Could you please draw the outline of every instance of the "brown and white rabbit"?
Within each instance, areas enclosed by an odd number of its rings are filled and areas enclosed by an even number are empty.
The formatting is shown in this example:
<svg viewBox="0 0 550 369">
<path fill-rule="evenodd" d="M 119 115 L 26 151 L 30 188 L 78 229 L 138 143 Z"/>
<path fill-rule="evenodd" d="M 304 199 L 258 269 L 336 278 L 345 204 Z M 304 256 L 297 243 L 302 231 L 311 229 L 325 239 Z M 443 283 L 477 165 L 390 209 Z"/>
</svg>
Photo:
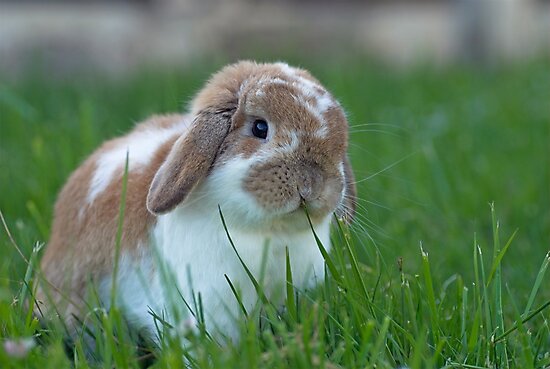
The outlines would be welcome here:
<svg viewBox="0 0 550 369">
<path fill-rule="evenodd" d="M 74 316 L 83 319 L 87 285 L 93 282 L 103 307 L 109 307 L 115 260 L 116 237 L 126 160 L 128 154 L 127 192 L 118 271 L 116 281 L 116 299 L 127 320 L 138 329 L 147 329 L 154 338 L 157 326 L 151 311 L 171 322 L 175 314 L 169 300 L 169 290 L 176 291 L 190 304 L 200 292 L 206 327 L 236 339 L 237 333 L 235 319 L 241 311 L 225 276 L 239 289 L 244 306 L 249 310 L 258 301 L 256 291 L 230 244 L 219 214 L 220 207 L 237 252 L 256 278 L 264 272 L 263 289 L 266 295 L 282 298 L 285 280 L 285 249 L 289 252 L 294 283 L 299 289 L 311 286 L 324 277 L 324 262 L 303 209 L 305 205 L 318 236 L 326 248 L 330 248 L 329 229 L 334 212 L 349 221 L 353 215 L 355 196 L 354 178 L 347 155 L 348 124 L 341 106 L 321 84 L 307 72 L 282 63 L 266 64 L 244 61 L 226 67 L 212 77 L 192 102 L 190 114 L 154 116 L 126 135 L 106 142 L 73 173 L 59 195 L 56 205 L 51 237 L 41 264 L 47 287 L 40 290 L 41 311 L 48 316 L 57 311 L 69 325 L 75 326 Z M 165 270 L 172 271 L 173 284 L 162 276 Z M 188 309 L 180 299 L 181 311 Z"/>
</svg>

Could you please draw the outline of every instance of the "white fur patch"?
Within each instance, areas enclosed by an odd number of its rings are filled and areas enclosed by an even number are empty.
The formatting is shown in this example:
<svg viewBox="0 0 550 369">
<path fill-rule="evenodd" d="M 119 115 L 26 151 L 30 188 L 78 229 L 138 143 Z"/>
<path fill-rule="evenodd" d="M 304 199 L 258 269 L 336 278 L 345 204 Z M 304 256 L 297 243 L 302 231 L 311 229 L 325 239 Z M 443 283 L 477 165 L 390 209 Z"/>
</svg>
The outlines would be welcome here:
<svg viewBox="0 0 550 369">
<path fill-rule="evenodd" d="M 241 84 L 237 93 L 237 97 L 240 98 L 242 96 L 243 92 L 248 85 L 249 81 L 250 80 L 246 79 Z"/>
<path fill-rule="evenodd" d="M 269 83 L 273 84 L 277 84 L 286 85 L 288 84 L 288 82 L 282 79 L 278 78 L 274 78 L 269 80 Z"/>
<path fill-rule="evenodd" d="M 334 107 L 335 107 L 335 105 L 334 101 L 331 96 L 327 93 L 326 93 L 322 95 L 317 99 L 317 107 L 321 113 L 322 114 L 326 112 L 330 109 Z"/>
<path fill-rule="evenodd" d="M 265 96 L 265 92 L 262 90 L 258 89 L 257 91 L 256 89 L 255 96 L 258 97 L 263 97 Z"/>
<path fill-rule="evenodd" d="M 299 134 L 295 131 L 290 131 L 289 136 L 290 141 L 287 146 L 284 147 L 277 150 L 278 152 L 291 153 L 295 151 L 296 151 L 299 146 L 300 142 Z"/>
<path fill-rule="evenodd" d="M 255 93 L 256 96 L 261 97 L 265 96 L 265 91 L 263 90 L 267 85 L 271 84 L 288 85 L 288 82 L 283 80 L 279 78 L 269 78 L 266 77 L 259 79 L 257 83 L 256 84 L 257 89 Z M 242 85 L 241 88 L 242 90 Z"/>
<path fill-rule="evenodd" d="M 338 166 L 338 169 L 340 174 L 342 178 L 345 178 L 345 172 L 344 163 L 342 162 L 340 162 Z"/>
<path fill-rule="evenodd" d="M 315 136 L 319 138 L 326 138 L 328 134 L 328 128 L 326 124 L 322 124 L 319 129 L 315 132 Z"/>
<path fill-rule="evenodd" d="M 293 80 L 291 84 L 299 90 L 302 96 L 295 97 L 295 101 L 307 109 L 312 115 L 316 117 L 319 122 L 319 127 L 315 134 L 317 137 L 324 138 L 328 136 L 328 125 L 323 115 L 330 109 L 335 106 L 335 102 L 328 92 L 321 86 L 297 74 L 294 69 L 289 66 L 285 63 L 277 63 L 283 73 Z M 315 102 L 312 104 L 306 100 L 311 99 Z"/>
<path fill-rule="evenodd" d="M 215 202 L 228 212 L 234 212 L 251 219 L 261 219 L 265 217 L 263 209 L 259 207 L 254 198 L 243 190 L 242 185 L 246 174 L 253 163 L 261 160 L 260 155 L 245 159 L 239 156 L 230 160 L 223 165 L 212 172 L 203 188 L 204 192 L 211 193 Z M 269 150 L 271 156 L 273 151 Z"/>
<path fill-rule="evenodd" d="M 338 169 L 341 176 L 345 181 L 347 180 L 346 177 L 345 173 L 344 164 L 342 161 L 338 166 Z M 341 194 L 341 200 L 339 201 L 343 201 L 343 198 L 344 200 L 346 194 L 347 186 L 343 186 Z"/>
<path fill-rule="evenodd" d="M 180 132 L 183 133 L 190 123 L 187 119 L 183 121 L 168 128 L 160 129 L 149 129 L 141 131 L 136 131 L 121 139 L 119 145 L 113 149 L 100 154 L 96 161 L 96 168 L 92 177 L 87 197 L 88 204 L 92 203 L 98 195 L 102 193 L 108 186 L 116 175 L 122 175 L 128 153 L 128 158 L 129 172 L 147 165 L 149 163 L 157 149 L 172 136 Z"/>
<path fill-rule="evenodd" d="M 278 62 L 274 64 L 278 66 L 279 66 L 283 73 L 287 74 L 289 76 L 293 76 L 293 78 L 296 74 L 294 68 L 290 67 L 287 63 L 283 62 Z"/>
</svg>

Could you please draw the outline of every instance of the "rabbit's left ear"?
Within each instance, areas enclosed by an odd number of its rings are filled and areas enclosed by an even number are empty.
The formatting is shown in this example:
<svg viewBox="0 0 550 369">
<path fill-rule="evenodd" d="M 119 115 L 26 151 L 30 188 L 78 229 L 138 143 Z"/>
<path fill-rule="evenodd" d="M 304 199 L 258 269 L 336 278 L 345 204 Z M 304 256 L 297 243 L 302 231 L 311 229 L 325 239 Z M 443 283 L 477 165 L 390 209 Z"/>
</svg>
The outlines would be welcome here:
<svg viewBox="0 0 550 369">
<path fill-rule="evenodd" d="M 338 218 L 342 219 L 346 224 L 350 224 L 352 222 L 355 215 L 356 207 L 356 188 L 355 179 L 349 159 L 347 155 L 346 155 L 343 162 L 344 170 L 345 183 L 344 184 L 345 188 L 344 197 L 341 203 L 336 210 L 336 214 Z"/>
<path fill-rule="evenodd" d="M 166 213 L 182 202 L 200 180 L 206 177 L 216 157 L 219 148 L 230 130 L 233 110 L 226 110 L 216 111 L 211 107 L 197 113 L 193 121 L 191 130 L 176 140 L 167 157 L 156 173 L 151 183 L 147 198 L 147 207 L 150 212 L 156 215 Z"/>
</svg>

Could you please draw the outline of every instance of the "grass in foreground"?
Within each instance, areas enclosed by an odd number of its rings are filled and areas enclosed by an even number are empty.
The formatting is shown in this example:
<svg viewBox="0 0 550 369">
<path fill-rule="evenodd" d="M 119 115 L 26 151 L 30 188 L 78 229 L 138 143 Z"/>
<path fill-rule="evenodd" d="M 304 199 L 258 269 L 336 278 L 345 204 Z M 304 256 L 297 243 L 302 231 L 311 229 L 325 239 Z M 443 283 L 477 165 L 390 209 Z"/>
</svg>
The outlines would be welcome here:
<svg viewBox="0 0 550 369">
<path fill-rule="evenodd" d="M 0 367 L 14 368 L 105 367 L 137 367 L 154 355 L 154 367 L 182 367 L 185 355 L 194 367 L 231 368 L 394 367 L 541 368 L 550 367 L 549 293 L 547 273 L 550 238 L 549 160 L 550 114 L 547 108 L 550 75 L 545 61 L 483 72 L 465 69 L 436 72 L 421 69 L 398 73 L 358 62 L 354 65 L 318 67 L 304 63 L 339 97 L 350 115 L 352 138 L 351 155 L 359 182 L 360 207 L 357 222 L 351 230 L 335 228 L 333 251 L 327 259 L 327 279 L 315 291 L 294 291 L 289 283 L 287 305 L 282 313 L 266 302 L 242 322 L 243 340 L 236 344 L 218 345 L 201 332 L 191 338 L 190 356 L 176 340 L 166 337 L 160 351 L 137 351 L 134 332 L 128 331 L 117 309 L 93 316 L 101 334 L 97 341 L 98 362 L 85 362 L 84 342 L 77 339 L 74 352 L 66 355 L 62 328 L 43 330 L 23 306 L 30 296 L 38 254 L 32 247 L 47 239 L 54 196 L 68 174 L 103 139 L 128 130 L 133 121 L 145 118 L 149 113 L 179 110 L 181 105 L 216 67 L 171 73 L 149 72 L 126 82 L 79 80 L 66 83 L 34 79 L 0 87 L 0 206 L 13 237 L 31 267 L 16 252 L 5 232 L 0 233 Z M 40 333 L 42 342 L 17 360 L 17 348 L 23 353 L 31 341 L 17 341 Z M 494 200 L 499 211 L 487 207 Z"/>
<path fill-rule="evenodd" d="M 533 305 L 541 287 L 550 259 L 550 254 L 544 257 L 540 270 L 534 277 L 529 299 L 525 305 L 513 304 L 508 310 L 502 303 L 503 286 L 501 262 L 515 234 L 502 245 L 495 213 L 492 208 L 493 232 L 492 247 L 482 247 L 474 241 L 471 248 L 475 281 L 466 281 L 458 274 L 453 275 L 440 286 L 435 287 L 428 254 L 419 245 L 418 256 L 421 262 L 419 275 L 410 275 L 401 270 L 398 279 L 386 280 L 382 271 L 368 268 L 357 260 L 356 246 L 352 242 L 349 232 L 340 225 L 334 235 L 336 246 L 332 254 L 326 257 L 327 275 L 322 286 L 313 291 L 298 291 L 292 287 L 292 273 L 287 259 L 287 300 L 283 311 L 266 300 L 259 303 L 256 311 L 244 313 L 240 318 L 242 342 L 214 341 L 203 331 L 188 334 L 186 348 L 182 347 L 180 340 L 168 334 L 163 336 L 160 349 L 142 345 L 135 332 L 129 330 L 118 308 L 97 312 L 88 317 L 89 328 L 96 333 L 95 346 L 89 347 L 86 338 L 76 337 L 74 350 L 67 357 L 66 339 L 60 326 L 43 328 L 28 313 L 23 302 L 31 298 L 33 272 L 29 269 L 17 300 L 10 304 L 3 301 L 0 312 L 6 319 L 2 330 L 10 336 L 4 338 L 4 353 L 0 357 L 3 367 L 69 367 L 72 360 L 78 368 L 92 366 L 130 368 L 151 364 L 155 367 L 233 368 L 237 367 L 300 368 L 393 368 L 405 365 L 411 368 L 447 367 L 452 368 L 543 368 L 550 365 L 548 346 L 550 331 L 545 317 L 550 300 L 537 307 Z M 16 350 L 5 345 L 18 343 L 23 346 L 30 342 L 17 342 L 16 336 L 39 338 L 40 344 L 18 360 Z M 34 252 L 29 263 L 31 269 L 36 258 Z"/>
</svg>

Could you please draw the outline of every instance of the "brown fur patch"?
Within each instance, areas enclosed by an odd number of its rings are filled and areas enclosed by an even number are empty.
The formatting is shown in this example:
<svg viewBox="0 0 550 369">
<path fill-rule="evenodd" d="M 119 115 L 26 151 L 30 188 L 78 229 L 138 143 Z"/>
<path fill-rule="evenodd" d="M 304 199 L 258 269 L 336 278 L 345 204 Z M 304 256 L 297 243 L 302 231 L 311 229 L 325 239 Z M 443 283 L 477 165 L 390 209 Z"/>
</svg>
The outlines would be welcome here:
<svg viewBox="0 0 550 369">
<path fill-rule="evenodd" d="M 43 275 L 47 282 L 44 286 L 49 292 L 54 304 L 70 325 L 72 320 L 71 316 L 79 311 L 85 297 L 83 294 L 89 281 L 96 281 L 112 269 L 113 264 L 124 168 L 121 168 L 115 178 L 103 192 L 99 194 L 91 204 L 85 206 L 89 185 L 96 167 L 96 160 L 103 153 L 116 146 L 120 139 L 116 139 L 106 143 L 89 158 L 73 173 L 60 193 L 55 208 L 51 236 L 41 263 Z M 121 250 L 139 253 L 139 246 L 146 244 L 148 231 L 155 221 L 155 217 L 146 210 L 145 201 L 152 178 L 165 158 L 178 135 L 176 134 L 159 147 L 150 163 L 146 167 L 128 172 L 125 215 L 122 235 Z M 182 120 L 183 116 L 179 115 L 155 116 L 136 127 L 136 131 L 153 128 L 166 128 Z M 52 312 L 45 292 L 42 287 L 38 292 L 38 298 L 44 305 L 44 312 L 49 316 Z"/>
</svg>

